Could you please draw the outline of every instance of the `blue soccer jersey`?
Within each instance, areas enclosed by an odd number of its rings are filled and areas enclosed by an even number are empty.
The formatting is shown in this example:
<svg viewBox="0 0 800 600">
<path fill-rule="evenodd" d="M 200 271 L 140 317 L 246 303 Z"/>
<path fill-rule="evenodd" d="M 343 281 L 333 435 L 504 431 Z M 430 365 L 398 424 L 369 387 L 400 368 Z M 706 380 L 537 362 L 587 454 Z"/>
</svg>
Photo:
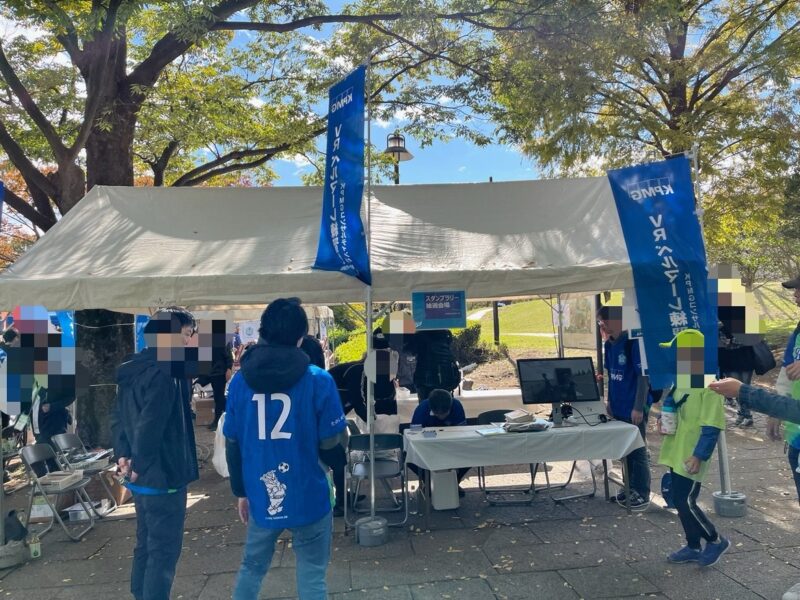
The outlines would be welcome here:
<svg viewBox="0 0 800 600">
<path fill-rule="evenodd" d="M 230 382 L 223 433 L 226 437 L 237 441 L 241 450 L 245 488 L 252 517 L 259 526 L 272 529 L 297 527 L 316 522 L 331 510 L 331 489 L 325 470 L 319 461 L 319 445 L 321 440 L 335 436 L 345 428 L 345 419 L 335 382 L 327 372 L 314 366 L 309 366 L 305 374 L 289 389 L 279 393 L 259 394 L 250 388 L 240 372 Z"/>
<path fill-rule="evenodd" d="M 614 418 L 629 420 L 635 403 L 638 379 L 641 373 L 641 361 L 638 340 L 629 341 L 626 335 L 614 343 L 609 341 L 605 342 L 605 353 L 604 360 L 609 379 L 608 384 L 608 391 L 609 405 Z"/>
</svg>

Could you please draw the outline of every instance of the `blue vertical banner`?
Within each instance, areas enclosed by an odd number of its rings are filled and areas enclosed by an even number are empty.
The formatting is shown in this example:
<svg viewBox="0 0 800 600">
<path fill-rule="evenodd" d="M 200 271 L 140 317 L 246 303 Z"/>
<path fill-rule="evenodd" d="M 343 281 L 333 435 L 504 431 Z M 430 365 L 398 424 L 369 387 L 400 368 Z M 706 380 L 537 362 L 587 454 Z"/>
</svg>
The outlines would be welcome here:
<svg viewBox="0 0 800 600">
<path fill-rule="evenodd" d="M 697 214 L 689 161 L 682 157 L 610 171 L 608 176 L 617 208 L 631 264 L 651 384 L 654 389 L 668 388 L 674 380 L 675 370 L 669 352 L 659 348 L 658 343 L 670 341 L 674 335 L 686 328 L 698 329 L 705 335 L 705 372 L 713 375 L 717 370 L 717 337 L 716 296 L 709 292 L 707 263 L 701 228 Z"/>
<path fill-rule="evenodd" d="M 337 84 L 330 88 L 325 176 L 320 234 L 316 259 L 313 269 L 341 272 L 357 278 L 367 285 L 372 285 L 366 237 L 360 214 L 363 194 L 364 166 L 365 85 L 366 67 L 362 65 Z"/>
</svg>

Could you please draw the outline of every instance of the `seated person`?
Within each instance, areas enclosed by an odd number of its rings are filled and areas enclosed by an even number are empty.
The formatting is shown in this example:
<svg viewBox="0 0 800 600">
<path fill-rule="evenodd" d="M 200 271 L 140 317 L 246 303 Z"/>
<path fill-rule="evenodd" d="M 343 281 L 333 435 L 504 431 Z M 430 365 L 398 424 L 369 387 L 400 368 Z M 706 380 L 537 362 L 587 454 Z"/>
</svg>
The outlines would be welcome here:
<svg viewBox="0 0 800 600">
<path fill-rule="evenodd" d="M 450 392 L 440 389 L 434 389 L 427 394 L 427 398 L 418 405 L 413 414 L 411 424 L 429 428 L 436 428 L 466 425 L 466 418 L 464 409 L 460 401 L 454 398 Z M 409 468 L 418 475 L 421 488 L 424 480 L 424 470 L 413 464 L 409 464 Z M 457 478 L 460 483 L 469 471 L 470 467 L 457 469 Z M 465 493 L 459 485 L 459 497 L 463 497 Z"/>
</svg>

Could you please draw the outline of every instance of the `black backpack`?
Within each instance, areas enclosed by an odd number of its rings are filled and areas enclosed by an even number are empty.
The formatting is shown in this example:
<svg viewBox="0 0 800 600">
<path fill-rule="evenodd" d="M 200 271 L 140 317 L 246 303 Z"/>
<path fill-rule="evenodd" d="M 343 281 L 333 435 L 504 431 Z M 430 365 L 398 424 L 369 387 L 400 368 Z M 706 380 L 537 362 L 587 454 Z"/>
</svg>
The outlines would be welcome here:
<svg viewBox="0 0 800 600">
<path fill-rule="evenodd" d="M 451 349 L 452 335 L 449 330 L 430 330 L 415 333 L 414 348 L 417 358 L 414 376 L 414 384 L 418 387 L 424 387 L 452 391 L 460 385 L 461 379 L 460 369 Z"/>
</svg>

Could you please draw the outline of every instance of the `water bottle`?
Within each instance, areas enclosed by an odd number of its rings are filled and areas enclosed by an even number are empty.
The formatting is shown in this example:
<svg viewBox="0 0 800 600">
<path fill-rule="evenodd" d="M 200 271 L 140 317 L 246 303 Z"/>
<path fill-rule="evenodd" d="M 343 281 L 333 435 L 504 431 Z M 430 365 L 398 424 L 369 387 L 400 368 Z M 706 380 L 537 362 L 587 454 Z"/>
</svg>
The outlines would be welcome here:
<svg viewBox="0 0 800 600">
<path fill-rule="evenodd" d="M 662 403 L 660 423 L 660 430 L 663 435 L 674 435 L 677 430 L 677 415 L 675 402 L 672 394 L 668 394 Z"/>
<path fill-rule="evenodd" d="M 35 559 L 41 557 L 41 544 L 40 539 L 36 533 L 32 533 L 28 542 L 31 558 Z"/>
</svg>

